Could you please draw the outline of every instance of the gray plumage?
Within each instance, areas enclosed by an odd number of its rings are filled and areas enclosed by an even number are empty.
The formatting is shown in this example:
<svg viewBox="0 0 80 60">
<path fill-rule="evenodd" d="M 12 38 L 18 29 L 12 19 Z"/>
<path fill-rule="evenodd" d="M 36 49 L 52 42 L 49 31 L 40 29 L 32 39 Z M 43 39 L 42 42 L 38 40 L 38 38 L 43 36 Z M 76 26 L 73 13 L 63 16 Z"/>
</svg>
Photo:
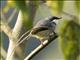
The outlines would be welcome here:
<svg viewBox="0 0 80 60">
<path fill-rule="evenodd" d="M 35 33 L 41 32 L 38 30 L 44 31 L 48 29 L 48 30 L 53 31 L 54 31 L 56 26 L 56 22 L 52 21 L 55 19 L 57 20 L 60 19 L 60 18 L 53 16 L 46 18 L 43 20 L 41 20 L 33 27 L 32 32 L 37 32 Z"/>
<path fill-rule="evenodd" d="M 27 39 L 27 40 L 32 36 L 37 38 L 41 41 L 43 41 L 47 39 L 48 39 L 50 34 L 55 34 L 54 29 L 55 31 L 56 23 L 52 20 L 57 20 L 62 18 L 60 18 L 55 16 L 51 16 L 51 17 L 46 18 L 43 20 L 38 21 L 36 25 L 32 28 L 28 36 L 27 36 L 20 41 L 17 45 L 19 45 L 24 41 Z"/>
<path fill-rule="evenodd" d="M 54 22 L 54 20 L 62 19 L 58 17 L 53 16 L 46 18 L 44 20 L 41 20 L 39 22 L 37 22 L 37 24 L 31 29 L 31 31 L 28 32 L 30 34 L 23 38 L 23 36 L 25 36 L 27 34 L 27 32 L 21 36 L 21 38 L 18 40 L 18 42 L 16 43 L 16 46 L 13 48 L 13 52 L 10 55 L 9 58 L 12 54 L 18 45 L 19 46 L 21 43 L 27 39 L 28 40 L 32 36 L 36 37 L 37 38 L 41 41 L 41 43 L 43 43 L 43 41 L 47 39 L 48 40 L 49 39 L 49 35 L 52 35 L 55 34 L 55 31 L 54 31 L 56 26 L 56 22 Z M 22 39 L 21 41 L 20 39 Z M 22 38 L 23 38 L 23 39 Z"/>
<path fill-rule="evenodd" d="M 51 17 L 46 18 L 43 20 L 38 21 L 36 25 L 32 28 L 28 36 L 27 36 L 20 41 L 17 45 L 21 44 L 23 41 L 27 39 L 27 40 L 32 36 L 37 38 L 41 41 L 48 39 L 50 34 L 54 34 L 56 32 L 54 32 L 56 25 L 56 23 L 52 20 L 57 20 L 62 18 L 60 18 L 55 16 L 51 16 Z"/>
</svg>

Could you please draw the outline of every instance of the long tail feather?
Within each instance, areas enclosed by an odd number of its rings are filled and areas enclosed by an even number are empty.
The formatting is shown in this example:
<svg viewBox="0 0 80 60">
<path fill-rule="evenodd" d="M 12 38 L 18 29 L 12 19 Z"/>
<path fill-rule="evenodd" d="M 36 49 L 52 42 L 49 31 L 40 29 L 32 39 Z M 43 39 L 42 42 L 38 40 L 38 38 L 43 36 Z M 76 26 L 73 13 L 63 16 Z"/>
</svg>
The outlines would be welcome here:
<svg viewBox="0 0 80 60">
<path fill-rule="evenodd" d="M 18 47 L 23 41 L 28 40 L 31 37 L 31 34 L 28 35 L 24 38 L 21 41 L 20 40 L 23 36 L 26 35 L 26 33 L 24 35 L 21 36 L 21 38 L 18 40 L 15 46 L 13 49 L 12 53 L 10 54 L 9 59 L 13 54 L 17 46 Z M 20 41 L 20 42 L 19 41 Z"/>
</svg>

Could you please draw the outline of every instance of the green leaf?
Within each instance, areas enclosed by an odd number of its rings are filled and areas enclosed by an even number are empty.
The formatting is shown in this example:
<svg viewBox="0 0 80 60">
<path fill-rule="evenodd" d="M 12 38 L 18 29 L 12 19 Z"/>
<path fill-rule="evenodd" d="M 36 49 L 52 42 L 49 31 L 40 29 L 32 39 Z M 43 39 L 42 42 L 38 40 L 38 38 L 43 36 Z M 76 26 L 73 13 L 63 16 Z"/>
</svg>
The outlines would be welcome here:
<svg viewBox="0 0 80 60">
<path fill-rule="evenodd" d="M 63 30 L 62 34 L 58 35 L 61 37 L 59 37 L 61 44 L 62 51 L 64 54 L 65 60 L 77 60 L 78 57 L 80 53 L 79 54 L 80 48 L 80 25 L 79 25 L 73 21 L 69 21 L 66 25 L 62 30 Z M 62 24 L 64 24 L 63 22 Z"/>
<path fill-rule="evenodd" d="M 79 0 L 75 0 L 77 11 L 79 14 L 80 12 L 80 1 Z"/>
<path fill-rule="evenodd" d="M 57 0 L 58 4 L 57 2 L 58 6 L 58 12 L 61 13 L 62 13 L 63 6 L 64 4 L 64 0 L 59 1 L 61 0 Z"/>
<path fill-rule="evenodd" d="M 15 4 L 16 7 L 20 9 L 25 10 L 26 6 L 26 4 L 25 0 L 21 1 L 15 0 L 13 0 Z"/>
<path fill-rule="evenodd" d="M 37 8 L 39 4 L 39 1 L 31 1 L 26 3 L 26 1 L 25 0 L 21 1 L 17 0 L 13 0 L 13 2 L 16 8 L 19 8 L 17 9 L 22 11 L 23 19 L 23 23 L 24 27 L 28 28 L 26 29 L 31 29 L 33 24 L 33 22 Z"/>
</svg>

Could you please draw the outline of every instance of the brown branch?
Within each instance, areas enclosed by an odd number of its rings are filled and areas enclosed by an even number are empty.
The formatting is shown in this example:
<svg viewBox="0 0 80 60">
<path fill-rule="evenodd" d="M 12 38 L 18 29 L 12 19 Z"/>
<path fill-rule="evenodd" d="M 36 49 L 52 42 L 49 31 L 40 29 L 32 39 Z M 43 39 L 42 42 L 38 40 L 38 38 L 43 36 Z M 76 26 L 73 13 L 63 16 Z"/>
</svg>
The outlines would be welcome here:
<svg viewBox="0 0 80 60">
<path fill-rule="evenodd" d="M 40 44 L 42 45 L 40 45 L 31 52 L 24 60 L 30 60 L 42 50 L 49 44 L 57 38 L 58 37 L 55 33 L 55 36 L 52 36 L 50 39 L 43 42 L 44 45 Z"/>
</svg>

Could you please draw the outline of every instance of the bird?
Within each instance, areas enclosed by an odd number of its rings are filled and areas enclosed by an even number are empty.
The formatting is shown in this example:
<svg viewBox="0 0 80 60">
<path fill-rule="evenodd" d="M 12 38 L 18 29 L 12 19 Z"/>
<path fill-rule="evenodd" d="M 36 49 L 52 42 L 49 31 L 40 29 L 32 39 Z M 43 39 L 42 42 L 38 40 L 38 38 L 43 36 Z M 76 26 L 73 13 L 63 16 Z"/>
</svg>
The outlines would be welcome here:
<svg viewBox="0 0 80 60">
<path fill-rule="evenodd" d="M 43 20 L 38 21 L 36 25 L 34 25 L 34 27 L 29 31 L 29 35 L 28 35 L 20 41 L 17 45 L 20 45 L 23 41 L 27 39 L 27 41 L 30 37 L 34 37 L 40 40 L 40 41 L 43 46 L 43 42 L 47 39 L 49 39 L 49 36 L 57 33 L 55 33 L 56 22 L 53 20 L 57 20 L 61 19 L 61 17 L 51 16 L 49 17 L 48 17 Z"/>
<path fill-rule="evenodd" d="M 10 57 L 15 50 L 17 46 L 19 46 L 22 42 L 24 42 L 25 40 L 29 40 L 29 38 L 34 37 L 36 38 L 39 39 L 42 45 L 45 45 L 43 43 L 45 40 L 48 40 L 51 35 L 57 34 L 55 33 L 56 23 L 55 20 L 58 20 L 61 19 L 61 17 L 51 16 L 44 19 L 44 20 L 40 20 L 40 21 L 38 21 L 36 25 L 35 24 L 33 28 L 21 36 L 21 38 L 20 37 L 12 51 L 13 50 L 9 57 Z M 23 36 L 25 36 L 27 34 L 28 34 L 26 37 L 23 38 Z M 22 39 L 21 41 L 20 39 Z M 23 39 L 22 38 L 23 38 Z"/>
</svg>

